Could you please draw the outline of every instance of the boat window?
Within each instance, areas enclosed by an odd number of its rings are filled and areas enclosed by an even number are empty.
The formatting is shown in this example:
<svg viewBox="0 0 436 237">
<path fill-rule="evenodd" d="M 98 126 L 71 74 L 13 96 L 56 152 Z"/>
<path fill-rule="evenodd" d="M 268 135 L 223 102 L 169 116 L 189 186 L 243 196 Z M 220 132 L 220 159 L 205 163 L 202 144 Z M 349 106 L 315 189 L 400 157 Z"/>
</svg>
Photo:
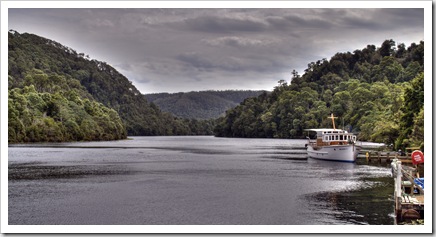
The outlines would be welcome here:
<svg viewBox="0 0 436 237">
<path fill-rule="evenodd" d="M 340 135 L 340 136 L 339 140 L 343 140 L 343 135 Z"/>
</svg>

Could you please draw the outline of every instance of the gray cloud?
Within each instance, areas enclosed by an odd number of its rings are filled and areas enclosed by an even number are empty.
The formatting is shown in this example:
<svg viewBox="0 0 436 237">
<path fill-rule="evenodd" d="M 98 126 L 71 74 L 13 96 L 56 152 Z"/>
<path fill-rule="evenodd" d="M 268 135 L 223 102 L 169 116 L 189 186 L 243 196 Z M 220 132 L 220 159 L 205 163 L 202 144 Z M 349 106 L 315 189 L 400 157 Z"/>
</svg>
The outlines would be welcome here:
<svg viewBox="0 0 436 237">
<path fill-rule="evenodd" d="M 278 17 L 272 17 L 268 18 L 268 20 L 273 27 L 280 29 L 290 29 L 294 28 L 309 29 L 307 28 L 316 29 L 329 29 L 332 27 L 332 23 L 328 21 L 322 20 L 315 16 L 307 17 L 308 16 L 286 15 L 288 16 Z"/>
<path fill-rule="evenodd" d="M 211 16 L 206 15 L 195 18 L 188 19 L 183 22 L 186 28 L 193 30 L 214 33 L 220 33 L 243 32 L 258 32 L 265 31 L 268 26 L 266 23 L 261 20 L 251 17 L 229 17 Z"/>
<path fill-rule="evenodd" d="M 245 37 L 231 36 L 223 36 L 225 37 L 221 37 L 208 40 L 204 40 L 205 43 L 209 45 L 216 46 L 220 46 L 241 47 L 248 47 L 252 46 L 256 47 L 261 46 L 268 46 L 272 44 L 277 43 L 281 40 L 277 39 L 271 39 L 265 38 L 261 39 L 257 39 Z"/>
<path fill-rule="evenodd" d="M 95 59 L 107 62 L 129 78 L 140 91 L 144 93 L 167 91 L 171 92 L 210 89 L 272 89 L 282 79 L 289 81 L 291 72 L 294 68 L 301 74 L 310 62 L 333 56 L 337 52 L 352 51 L 363 48 L 370 44 L 380 45 L 386 39 L 392 39 L 399 43 L 409 44 L 423 40 L 423 9 L 378 9 L 372 8 L 356 9 L 292 9 L 288 8 L 272 9 L 198 9 L 194 8 L 172 9 L 81 9 L 9 9 L 9 28 L 22 32 L 34 33 L 54 40 L 83 53 L 88 54 Z"/>
<path fill-rule="evenodd" d="M 261 56 L 249 58 L 223 55 L 224 56 L 219 56 L 201 55 L 195 52 L 187 52 L 189 53 L 184 53 L 177 56 L 177 59 L 193 68 L 191 70 L 196 70 L 210 72 L 221 71 L 234 72 L 238 73 L 251 71 L 252 72 L 277 72 L 280 68 L 286 66 L 278 61 L 267 57 L 261 57 Z"/>
</svg>

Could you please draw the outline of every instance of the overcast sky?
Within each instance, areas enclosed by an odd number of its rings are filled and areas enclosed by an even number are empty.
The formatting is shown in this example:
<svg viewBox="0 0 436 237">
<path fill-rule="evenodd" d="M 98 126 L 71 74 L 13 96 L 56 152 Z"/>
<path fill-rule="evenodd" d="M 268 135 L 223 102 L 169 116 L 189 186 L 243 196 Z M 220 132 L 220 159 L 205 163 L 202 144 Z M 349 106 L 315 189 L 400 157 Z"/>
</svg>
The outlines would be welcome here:
<svg viewBox="0 0 436 237">
<path fill-rule="evenodd" d="M 238 89 L 272 90 L 280 79 L 290 81 L 292 70 L 297 70 L 301 76 L 309 63 L 325 58 L 329 59 L 337 52 L 352 52 L 372 44 L 379 47 L 384 40 L 389 39 L 408 45 L 413 42 L 417 43 L 424 39 L 424 9 L 194 9 L 190 9 L 9 9 L 9 28 L 22 33 L 33 33 L 54 40 L 81 53 L 88 54 L 91 58 L 107 62 L 128 78 L 143 93 Z"/>
</svg>

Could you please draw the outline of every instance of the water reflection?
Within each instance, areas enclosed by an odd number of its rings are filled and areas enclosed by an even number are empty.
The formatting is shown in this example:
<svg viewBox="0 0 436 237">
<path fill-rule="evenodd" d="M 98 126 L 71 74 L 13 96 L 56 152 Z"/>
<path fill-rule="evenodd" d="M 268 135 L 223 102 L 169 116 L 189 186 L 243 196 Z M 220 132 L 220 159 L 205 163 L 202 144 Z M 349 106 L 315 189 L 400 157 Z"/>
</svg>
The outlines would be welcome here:
<svg viewBox="0 0 436 237">
<path fill-rule="evenodd" d="M 139 137 L 132 140 L 109 142 L 72 143 L 54 144 L 35 144 L 31 147 L 15 146 L 9 148 L 9 223 L 14 224 L 287 224 L 295 225 L 308 224 L 390 224 L 392 186 L 389 168 L 358 164 L 307 159 L 304 147 L 305 140 L 245 139 L 228 139 L 209 137 Z"/>
<path fill-rule="evenodd" d="M 314 210 L 323 210 L 319 214 L 319 220 L 325 224 L 330 224 L 337 221 L 333 221 L 330 219 L 338 220 L 346 224 L 359 224 L 382 225 L 394 225 L 394 220 L 393 216 L 394 208 L 394 201 L 392 197 L 393 183 L 392 179 L 388 177 L 383 177 L 379 178 L 372 178 L 362 179 L 363 185 L 355 189 L 336 192 L 322 192 L 305 196 Z"/>
</svg>

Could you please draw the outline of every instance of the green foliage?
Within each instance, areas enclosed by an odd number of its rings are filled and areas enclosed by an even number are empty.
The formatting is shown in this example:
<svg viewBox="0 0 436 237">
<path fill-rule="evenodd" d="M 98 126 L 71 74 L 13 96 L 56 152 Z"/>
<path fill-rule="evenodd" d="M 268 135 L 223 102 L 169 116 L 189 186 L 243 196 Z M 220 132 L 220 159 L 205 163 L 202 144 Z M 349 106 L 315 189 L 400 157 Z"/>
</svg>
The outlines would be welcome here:
<svg viewBox="0 0 436 237">
<path fill-rule="evenodd" d="M 423 146 L 423 141 L 424 99 L 424 74 L 420 73 L 412 80 L 405 90 L 404 99 L 404 103 L 401 108 L 402 116 L 399 124 L 401 131 L 397 140 L 396 141 L 396 148 L 407 146 Z"/>
<path fill-rule="evenodd" d="M 414 146 L 419 146 L 422 151 L 424 150 L 424 108 L 421 108 L 420 112 L 416 115 L 414 119 L 414 123 L 410 137 L 410 141 L 413 147 Z"/>
<path fill-rule="evenodd" d="M 182 120 L 163 112 L 153 103 L 149 103 L 130 81 L 105 62 L 91 60 L 83 54 L 79 54 L 72 49 L 51 40 L 31 34 L 10 31 L 8 37 L 9 56 L 8 60 L 9 118 L 9 142 L 16 142 L 91 140 L 108 140 L 125 138 L 126 134 L 133 135 L 201 135 L 212 134 L 213 121 Z"/>
<path fill-rule="evenodd" d="M 280 80 L 271 94 L 264 94 L 257 97 L 248 99 L 233 109 L 227 111 L 225 118 L 220 118 L 214 131 L 217 136 L 244 137 L 304 138 L 303 128 L 310 128 L 331 127 L 331 120 L 327 118 L 332 112 L 340 118 L 336 122 L 336 127 L 344 128 L 358 134 L 358 139 L 393 144 L 396 140 L 400 145 L 404 140 L 398 142 L 397 137 L 408 138 L 414 132 L 409 141 L 422 141 L 423 117 L 419 114 L 423 104 L 423 64 L 423 41 L 419 45 L 413 44 L 406 49 L 404 44 L 400 44 L 397 51 L 394 40 L 386 40 L 379 49 L 372 45 L 368 45 L 364 50 L 357 50 L 352 53 L 338 53 L 329 60 L 324 59 L 309 64 L 304 75 L 300 76 L 293 70 L 290 84 Z"/>
<path fill-rule="evenodd" d="M 124 126 L 117 113 L 113 110 L 106 107 L 99 103 L 85 99 L 82 104 L 80 98 L 75 101 L 67 99 L 64 94 L 58 92 L 54 94 L 36 91 L 34 85 L 9 90 L 8 97 L 8 104 L 9 118 L 8 122 L 9 132 L 8 140 L 10 143 L 27 142 L 56 142 L 82 140 L 113 140 L 126 138 L 126 134 Z M 93 113 L 88 112 L 91 108 Z"/>
</svg>

